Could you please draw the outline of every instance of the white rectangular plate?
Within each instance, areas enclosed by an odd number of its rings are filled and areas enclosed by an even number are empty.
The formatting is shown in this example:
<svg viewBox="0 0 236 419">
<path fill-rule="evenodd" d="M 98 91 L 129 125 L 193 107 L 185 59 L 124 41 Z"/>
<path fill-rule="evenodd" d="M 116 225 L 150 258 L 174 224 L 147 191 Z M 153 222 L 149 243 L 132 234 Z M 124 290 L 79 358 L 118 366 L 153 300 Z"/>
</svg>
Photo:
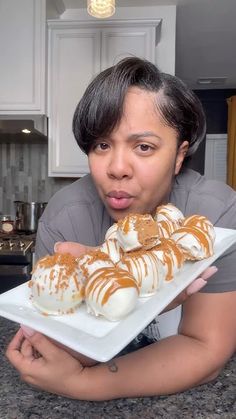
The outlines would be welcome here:
<svg viewBox="0 0 236 419">
<path fill-rule="evenodd" d="M 60 316 L 45 316 L 38 312 L 32 305 L 29 298 L 30 290 L 27 283 L 21 285 L 0 295 L 0 315 L 15 322 L 28 326 L 67 346 L 72 349 L 96 360 L 103 362 L 108 361 L 124 348 L 128 344 L 184 289 L 234 243 L 236 242 L 236 230 L 219 228 L 215 228 L 216 233 L 215 252 L 213 256 L 202 261 L 194 262 L 186 262 L 180 273 L 176 275 L 173 281 L 160 288 L 154 296 L 147 298 L 140 298 L 134 311 L 121 321 L 117 322 L 111 322 L 103 318 L 96 318 L 86 312 L 86 307 L 84 303 L 74 314 Z"/>
</svg>

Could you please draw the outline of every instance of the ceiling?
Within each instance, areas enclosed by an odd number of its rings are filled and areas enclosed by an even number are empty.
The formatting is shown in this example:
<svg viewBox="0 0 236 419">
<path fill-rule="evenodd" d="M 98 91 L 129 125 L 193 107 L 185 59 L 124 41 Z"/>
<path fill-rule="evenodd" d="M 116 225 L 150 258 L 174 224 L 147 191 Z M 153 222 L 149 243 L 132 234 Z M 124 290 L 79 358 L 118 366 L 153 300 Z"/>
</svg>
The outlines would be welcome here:
<svg viewBox="0 0 236 419">
<path fill-rule="evenodd" d="M 235 45 L 236 41 L 236 0 L 116 0 L 116 7 L 142 7 L 164 5 L 177 5 L 176 36 L 176 75 L 186 81 L 188 85 L 195 89 L 224 88 L 236 88 L 236 49 Z M 86 0 L 62 0 L 66 8 L 84 8 L 86 4 Z M 198 78 L 216 78 L 215 84 L 198 84 Z"/>
</svg>

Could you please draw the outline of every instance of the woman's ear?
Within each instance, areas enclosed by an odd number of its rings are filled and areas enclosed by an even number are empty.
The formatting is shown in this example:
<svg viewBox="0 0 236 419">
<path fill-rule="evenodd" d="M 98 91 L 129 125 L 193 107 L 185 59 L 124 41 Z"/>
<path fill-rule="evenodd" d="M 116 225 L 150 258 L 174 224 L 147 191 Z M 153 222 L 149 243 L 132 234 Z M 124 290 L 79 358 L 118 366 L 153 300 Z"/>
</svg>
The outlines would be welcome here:
<svg viewBox="0 0 236 419">
<path fill-rule="evenodd" d="M 175 166 L 175 174 L 176 176 L 179 172 L 181 168 L 185 157 L 189 147 L 189 143 L 188 141 L 184 141 L 179 147 L 177 151 Z"/>
</svg>

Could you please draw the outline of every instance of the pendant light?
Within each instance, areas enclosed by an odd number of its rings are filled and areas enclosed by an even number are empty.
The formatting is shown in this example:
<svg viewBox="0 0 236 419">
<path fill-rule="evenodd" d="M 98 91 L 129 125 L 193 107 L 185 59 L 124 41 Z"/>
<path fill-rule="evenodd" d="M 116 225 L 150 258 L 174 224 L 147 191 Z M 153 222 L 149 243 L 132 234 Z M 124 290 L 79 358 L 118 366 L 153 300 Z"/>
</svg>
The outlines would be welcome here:
<svg viewBox="0 0 236 419">
<path fill-rule="evenodd" d="M 90 15 L 97 18 L 107 18 L 111 16 L 115 13 L 115 0 L 87 0 L 87 10 Z"/>
</svg>

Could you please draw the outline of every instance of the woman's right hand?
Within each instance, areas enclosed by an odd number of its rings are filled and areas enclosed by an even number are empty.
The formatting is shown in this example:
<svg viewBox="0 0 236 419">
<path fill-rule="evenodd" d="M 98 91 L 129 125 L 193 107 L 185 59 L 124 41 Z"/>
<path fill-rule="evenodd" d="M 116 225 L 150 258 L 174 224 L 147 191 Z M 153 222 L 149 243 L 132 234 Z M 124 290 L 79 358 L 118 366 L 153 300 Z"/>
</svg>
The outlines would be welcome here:
<svg viewBox="0 0 236 419">
<path fill-rule="evenodd" d="M 59 253 L 69 253 L 74 256 L 77 257 L 79 257 L 92 250 L 96 250 L 96 247 L 86 246 L 82 244 L 75 242 L 56 242 L 54 246 L 54 252 Z"/>
</svg>

